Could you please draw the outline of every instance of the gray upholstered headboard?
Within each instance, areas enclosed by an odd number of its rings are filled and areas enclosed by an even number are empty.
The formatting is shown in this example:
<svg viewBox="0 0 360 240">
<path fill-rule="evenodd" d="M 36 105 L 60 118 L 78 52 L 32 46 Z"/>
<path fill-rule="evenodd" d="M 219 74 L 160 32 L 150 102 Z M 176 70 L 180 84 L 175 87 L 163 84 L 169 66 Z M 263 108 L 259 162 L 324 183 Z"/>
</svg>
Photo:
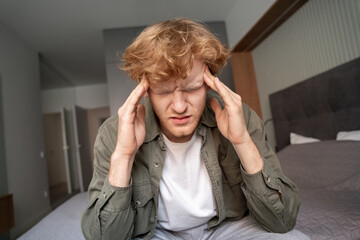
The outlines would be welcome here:
<svg viewBox="0 0 360 240">
<path fill-rule="evenodd" d="M 274 93 L 269 96 L 271 109 L 274 123 L 277 145 L 277 149 L 279 150 L 290 144 L 290 132 L 298 133 L 305 136 L 314 137 L 322 140 L 329 139 L 335 139 L 337 132 L 342 131 L 360 130 L 360 58 L 351 61 L 280 91 Z"/>
</svg>

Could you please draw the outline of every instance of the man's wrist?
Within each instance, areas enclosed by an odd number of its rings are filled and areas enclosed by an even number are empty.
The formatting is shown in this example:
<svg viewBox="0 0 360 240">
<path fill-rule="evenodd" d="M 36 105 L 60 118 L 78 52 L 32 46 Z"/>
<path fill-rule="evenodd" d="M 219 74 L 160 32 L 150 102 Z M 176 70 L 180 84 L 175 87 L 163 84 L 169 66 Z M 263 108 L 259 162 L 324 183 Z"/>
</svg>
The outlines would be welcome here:
<svg viewBox="0 0 360 240">
<path fill-rule="evenodd" d="M 246 173 L 251 174 L 253 174 L 259 172 L 263 167 L 263 161 L 261 156 L 256 146 L 250 137 L 246 140 L 239 144 L 233 144 L 234 147 L 236 152 L 240 159 L 242 165 Z"/>
<path fill-rule="evenodd" d="M 129 186 L 130 182 L 131 174 L 133 163 L 133 159 L 123 158 L 121 156 L 113 154 L 111 158 L 110 169 L 109 168 L 108 180 L 111 185 L 117 187 L 125 187 Z"/>
</svg>

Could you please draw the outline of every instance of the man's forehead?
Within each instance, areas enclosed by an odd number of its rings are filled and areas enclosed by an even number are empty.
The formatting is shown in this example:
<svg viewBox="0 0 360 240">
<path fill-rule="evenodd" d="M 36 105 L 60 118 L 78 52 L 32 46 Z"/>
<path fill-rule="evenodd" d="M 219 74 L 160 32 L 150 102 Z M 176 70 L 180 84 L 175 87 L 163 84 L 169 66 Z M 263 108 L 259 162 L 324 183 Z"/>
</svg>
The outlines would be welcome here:
<svg viewBox="0 0 360 240">
<path fill-rule="evenodd" d="M 162 81 L 154 84 L 150 84 L 154 87 L 159 88 L 170 88 L 176 85 L 186 86 L 187 85 L 191 85 L 204 82 L 203 81 L 203 74 L 205 66 L 203 62 L 198 60 L 194 60 L 193 65 L 193 67 L 188 77 L 184 79 L 176 77 L 172 77 L 167 80 Z"/>
<path fill-rule="evenodd" d="M 203 62 L 196 59 L 194 59 L 193 64 L 192 70 L 191 71 L 189 75 L 186 79 L 182 79 L 183 81 L 180 80 L 181 82 L 185 84 L 189 84 L 203 81 L 203 74 L 205 66 L 205 65 Z"/>
</svg>

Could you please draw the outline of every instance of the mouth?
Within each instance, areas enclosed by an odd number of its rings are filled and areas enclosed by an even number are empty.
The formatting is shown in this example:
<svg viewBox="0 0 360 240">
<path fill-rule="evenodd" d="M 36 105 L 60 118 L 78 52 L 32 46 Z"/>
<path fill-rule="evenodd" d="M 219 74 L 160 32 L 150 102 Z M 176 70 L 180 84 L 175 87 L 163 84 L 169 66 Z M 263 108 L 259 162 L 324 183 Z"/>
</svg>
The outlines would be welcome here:
<svg viewBox="0 0 360 240">
<path fill-rule="evenodd" d="M 173 121 L 172 122 L 178 125 L 183 125 L 189 122 L 191 117 L 192 116 L 175 116 L 177 117 L 173 117 L 169 118 Z"/>
</svg>

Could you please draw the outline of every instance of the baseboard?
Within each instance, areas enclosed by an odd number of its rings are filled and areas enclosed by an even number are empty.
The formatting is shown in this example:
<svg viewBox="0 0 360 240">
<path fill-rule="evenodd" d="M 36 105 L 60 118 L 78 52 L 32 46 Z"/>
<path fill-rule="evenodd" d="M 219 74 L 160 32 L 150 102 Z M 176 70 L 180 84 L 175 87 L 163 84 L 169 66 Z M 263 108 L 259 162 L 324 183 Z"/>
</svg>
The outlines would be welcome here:
<svg viewBox="0 0 360 240">
<path fill-rule="evenodd" d="M 10 230 L 10 239 L 16 239 L 19 237 L 32 227 L 37 223 L 49 213 L 53 210 L 51 209 L 53 208 L 49 207 L 41 211 L 33 217 L 29 219 L 29 220 L 18 226 L 14 225 L 16 226 Z"/>
</svg>

